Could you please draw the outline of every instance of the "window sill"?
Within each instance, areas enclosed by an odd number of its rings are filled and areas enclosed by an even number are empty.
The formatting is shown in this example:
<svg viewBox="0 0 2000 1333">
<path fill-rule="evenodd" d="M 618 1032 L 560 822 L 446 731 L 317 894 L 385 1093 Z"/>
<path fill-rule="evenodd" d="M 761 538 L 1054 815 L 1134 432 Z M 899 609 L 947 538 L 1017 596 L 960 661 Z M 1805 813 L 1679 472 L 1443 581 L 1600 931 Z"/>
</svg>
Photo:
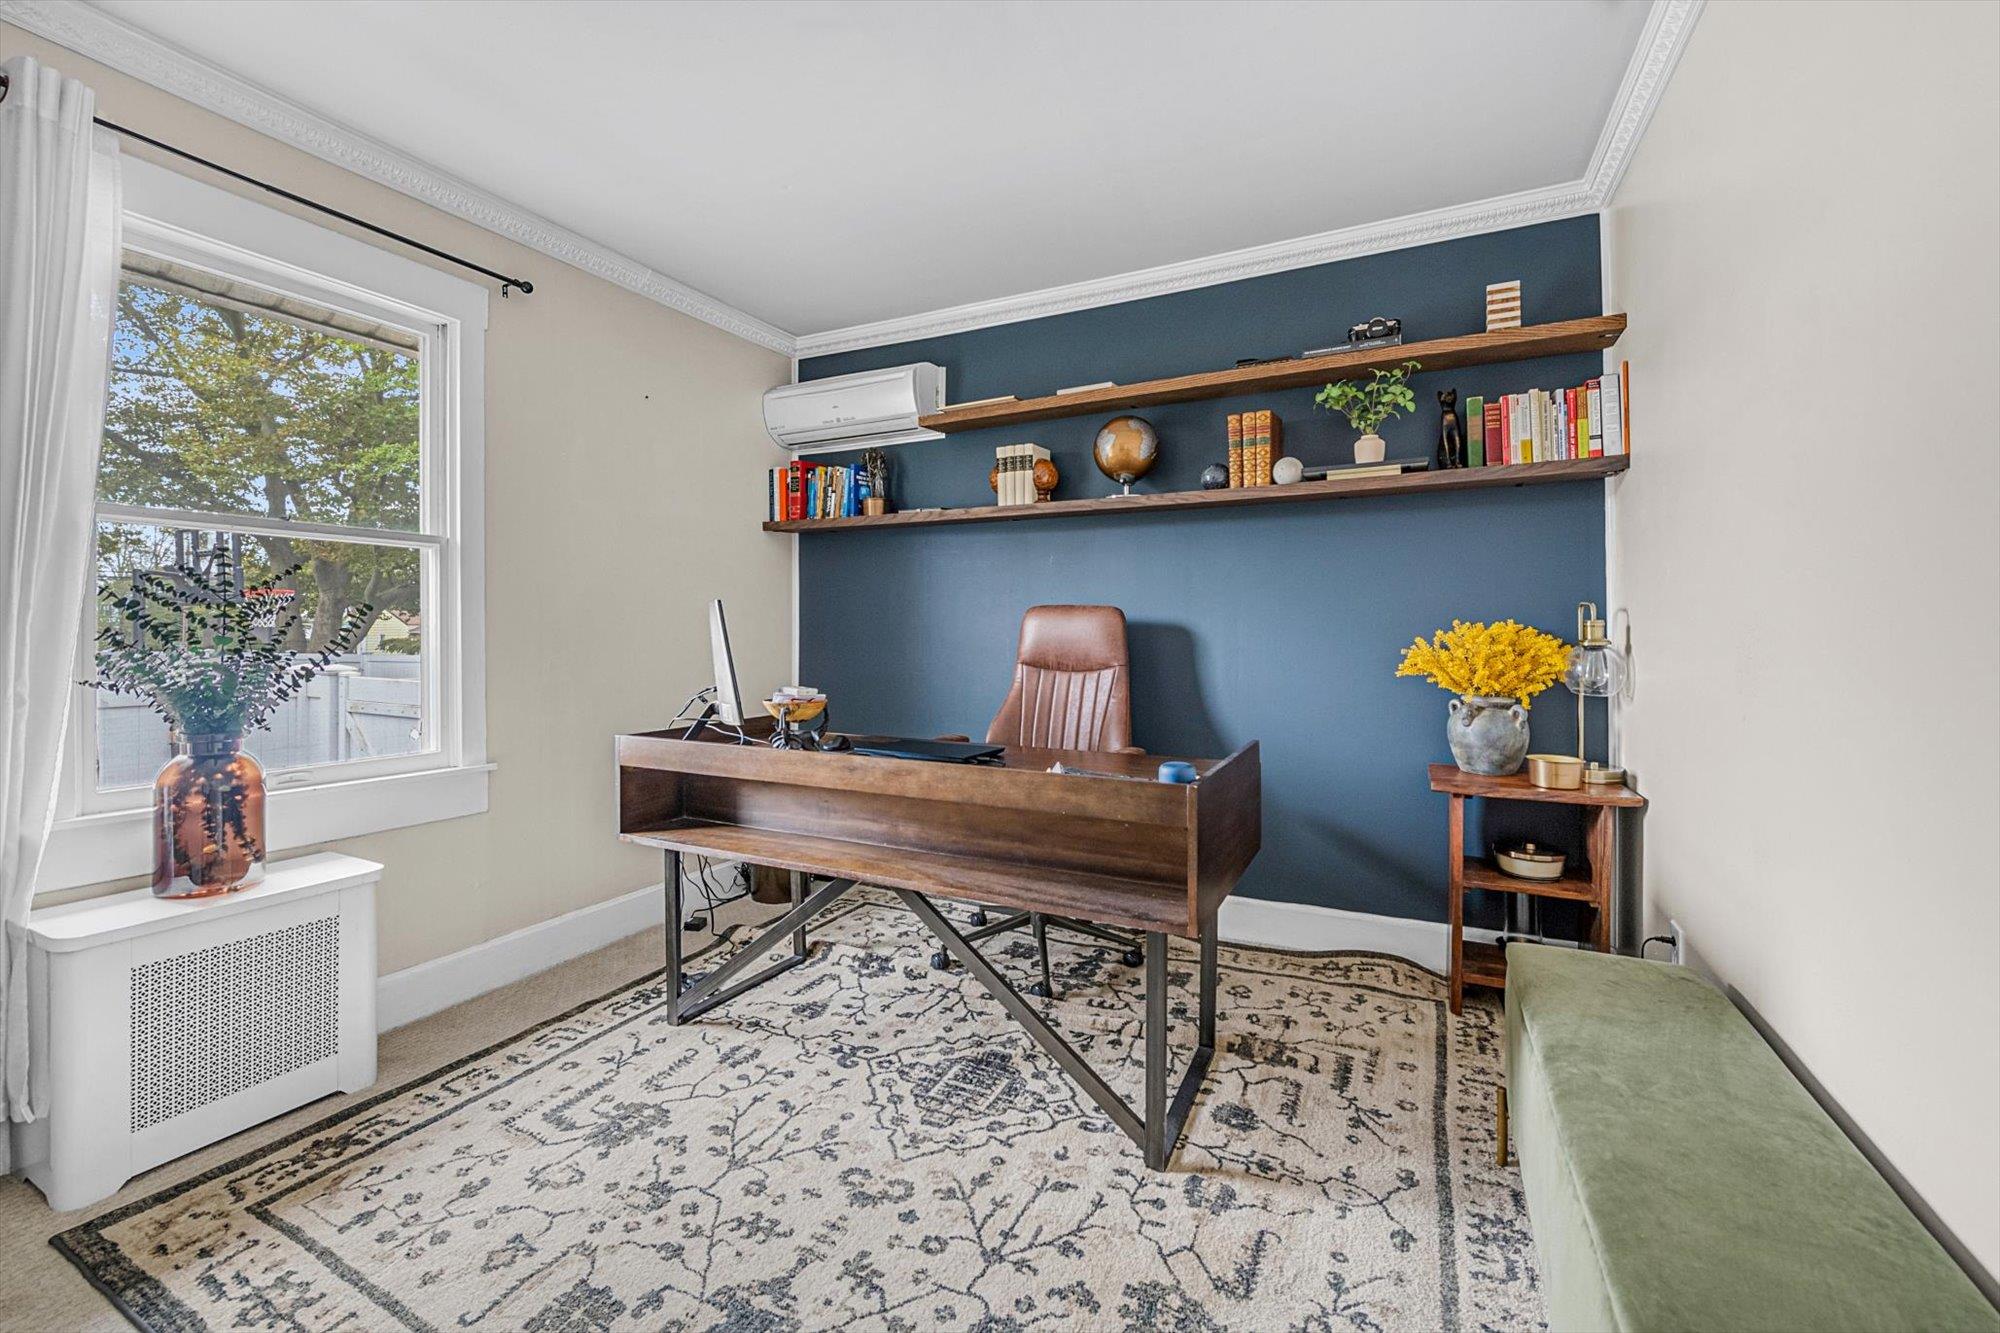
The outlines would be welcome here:
<svg viewBox="0 0 2000 1333">
<path fill-rule="evenodd" d="M 266 809 L 268 851 L 275 852 L 397 828 L 484 813 L 488 804 L 488 776 L 496 766 L 485 763 L 269 791 Z M 56 821 L 35 887 L 40 894 L 150 873 L 152 862 L 151 808 L 139 808 L 86 815 Z"/>
</svg>

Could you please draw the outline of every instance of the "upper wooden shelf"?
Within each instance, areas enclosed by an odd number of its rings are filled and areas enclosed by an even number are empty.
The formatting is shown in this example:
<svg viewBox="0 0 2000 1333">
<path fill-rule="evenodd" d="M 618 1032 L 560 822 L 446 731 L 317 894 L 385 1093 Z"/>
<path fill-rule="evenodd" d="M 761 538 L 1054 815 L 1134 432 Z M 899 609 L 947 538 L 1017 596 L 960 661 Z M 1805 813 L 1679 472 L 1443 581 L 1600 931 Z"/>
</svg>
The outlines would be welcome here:
<svg viewBox="0 0 2000 1333">
<path fill-rule="evenodd" d="M 1393 495 L 1572 482 L 1606 477 L 1627 470 L 1628 455 L 1540 463 L 1408 473 L 1402 475 L 1304 481 L 1292 484 L 1173 492 L 1148 492 L 1005 506 L 991 503 L 972 507 L 907 511 L 878 516 L 765 521 L 762 529 L 777 532 L 817 532 L 925 525 L 1002 522 L 1038 519 L 1303 502 L 1378 495 Z"/>
<path fill-rule="evenodd" d="M 1451 795 L 1543 803 L 1638 808 L 1646 805 L 1645 799 L 1623 783 L 1598 785 L 1588 784 L 1572 789 L 1547 789 L 1534 786 L 1524 771 L 1504 777 L 1477 775 L 1460 770 L 1455 764 L 1431 763 L 1428 770 L 1430 790 Z"/>
<path fill-rule="evenodd" d="M 918 420 L 922 428 L 949 433 L 1164 403 L 1202 400 L 1351 379 L 1416 359 L 1424 372 L 1602 350 L 1616 344 L 1627 326 L 1626 316 L 1617 314 L 1448 338 L 1152 380 L 1077 393 L 946 409 Z"/>
</svg>

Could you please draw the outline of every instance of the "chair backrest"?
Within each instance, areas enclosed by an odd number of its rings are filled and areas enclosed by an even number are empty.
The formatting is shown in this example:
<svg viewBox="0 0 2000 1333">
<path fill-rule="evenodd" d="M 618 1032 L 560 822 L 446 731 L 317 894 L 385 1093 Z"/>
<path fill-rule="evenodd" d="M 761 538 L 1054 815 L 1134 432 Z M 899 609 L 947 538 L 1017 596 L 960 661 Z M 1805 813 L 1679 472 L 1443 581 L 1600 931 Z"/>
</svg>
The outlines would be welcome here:
<svg viewBox="0 0 2000 1333">
<path fill-rule="evenodd" d="M 1131 747 L 1129 667 L 1125 616 L 1112 606 L 1047 605 L 1030 608 L 1023 617 L 1012 688 L 986 735 L 989 743 L 1089 751 L 1108 751 Z"/>
</svg>

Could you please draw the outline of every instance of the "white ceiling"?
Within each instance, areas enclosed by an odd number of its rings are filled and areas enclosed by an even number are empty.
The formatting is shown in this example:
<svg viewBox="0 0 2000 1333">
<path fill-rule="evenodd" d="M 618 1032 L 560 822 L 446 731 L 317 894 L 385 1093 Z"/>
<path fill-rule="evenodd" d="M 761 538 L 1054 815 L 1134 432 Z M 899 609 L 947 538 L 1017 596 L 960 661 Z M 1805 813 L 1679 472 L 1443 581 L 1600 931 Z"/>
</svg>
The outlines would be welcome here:
<svg viewBox="0 0 2000 1333">
<path fill-rule="evenodd" d="M 1001 297 L 1578 180 L 1584 176 L 1647 17 L 1646 0 L 1448 0 L 1432 3 L 878 3 L 855 0 L 765 4 L 403 0 L 97 0 L 104 12 L 792 333 L 805 335 Z"/>
</svg>

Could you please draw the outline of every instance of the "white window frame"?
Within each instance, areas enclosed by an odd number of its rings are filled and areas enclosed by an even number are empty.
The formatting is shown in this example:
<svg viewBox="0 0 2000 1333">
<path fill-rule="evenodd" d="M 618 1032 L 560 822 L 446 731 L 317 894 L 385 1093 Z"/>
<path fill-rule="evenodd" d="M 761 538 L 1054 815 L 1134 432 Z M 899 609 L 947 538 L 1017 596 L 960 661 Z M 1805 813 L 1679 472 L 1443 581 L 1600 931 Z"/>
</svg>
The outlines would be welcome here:
<svg viewBox="0 0 2000 1333">
<path fill-rule="evenodd" d="M 333 309 L 413 330 L 421 337 L 421 530 L 365 530 L 368 544 L 416 549 L 423 553 L 426 674 L 423 747 L 416 753 L 272 773 L 265 840 L 273 851 L 481 812 L 487 808 L 483 573 L 483 371 L 488 295 L 484 287 L 143 161 L 123 161 L 124 247 L 311 299 Z M 36 891 L 51 892 L 146 873 L 151 865 L 150 787 L 97 790 L 95 692 L 79 686 L 72 701 L 56 820 Z M 357 539 L 361 531 L 278 521 L 250 514 L 195 513 L 99 502 L 98 518 L 126 522 Z M 95 599 L 79 647 L 78 679 L 92 673 Z"/>
</svg>

